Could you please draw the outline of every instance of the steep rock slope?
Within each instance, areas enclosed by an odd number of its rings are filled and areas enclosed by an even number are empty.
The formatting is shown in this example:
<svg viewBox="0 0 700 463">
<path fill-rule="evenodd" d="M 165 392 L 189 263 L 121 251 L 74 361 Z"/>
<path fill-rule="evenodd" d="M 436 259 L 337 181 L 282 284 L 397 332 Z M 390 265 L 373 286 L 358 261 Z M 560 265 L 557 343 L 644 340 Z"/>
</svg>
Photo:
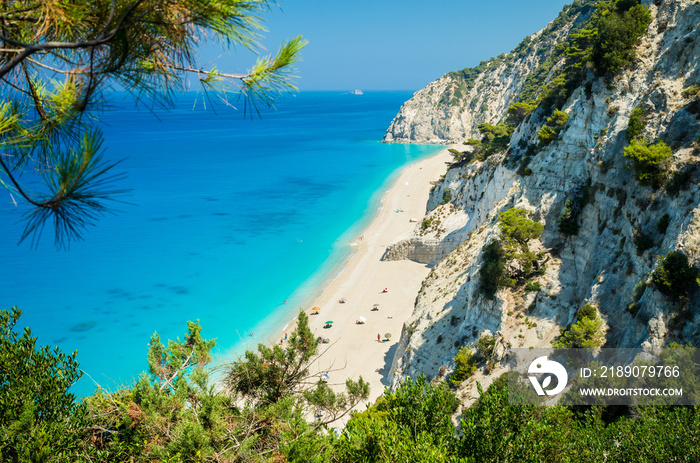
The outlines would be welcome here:
<svg viewBox="0 0 700 463">
<path fill-rule="evenodd" d="M 557 43 L 567 36 L 572 27 L 585 21 L 590 15 L 592 8 L 583 8 L 580 14 L 564 12 L 546 28 L 528 37 L 511 52 L 481 63 L 477 67 L 449 73 L 415 93 L 413 97 L 404 104 L 388 129 L 383 141 L 405 143 L 459 143 L 477 134 L 477 125 L 483 122 L 496 123 L 523 89 L 530 76 L 552 57 Z"/>
<path fill-rule="evenodd" d="M 441 379 L 453 369 L 456 352 L 463 346 L 474 348 L 479 337 L 492 333 L 497 343 L 487 370 L 499 372 L 504 365 L 498 362 L 510 347 L 546 347 L 575 319 L 576 310 L 587 302 L 596 307 L 602 323 L 606 347 L 642 347 L 650 351 L 674 341 L 700 345 L 700 301 L 694 289 L 687 295 L 670 294 L 652 281 L 661 259 L 671 251 L 680 251 L 696 269 L 700 266 L 700 85 L 699 2 L 687 0 L 643 2 L 651 14 L 651 22 L 635 48 L 636 56 L 631 65 L 605 79 L 588 72 L 586 83 L 573 90 L 560 109 L 569 116 L 546 147 L 537 138 L 553 109 L 541 106 L 521 122 L 511 136 L 509 148 L 480 161 L 456 163 L 433 190 L 425 220 L 417 226 L 414 235 L 389 247 L 385 259 L 409 258 L 435 265 L 416 298 L 414 313 L 405 326 L 390 370 L 393 386 L 404 377 L 423 373 Z M 473 82 L 483 85 L 482 92 L 472 88 L 458 105 L 448 104 L 454 95 L 454 76 L 446 76 L 423 89 L 404 105 L 388 132 L 385 141 L 457 141 L 476 134 L 476 127 L 481 121 L 495 123 L 503 119 L 508 105 L 517 100 L 530 71 L 543 62 L 536 43 L 527 55 L 483 69 Z M 525 279 L 499 286 L 492 300 L 484 293 L 482 274 L 486 245 L 502 237 L 498 214 L 510 208 L 525 209 L 529 218 L 545 225 L 541 236 L 528 242 L 536 270 Z M 662 166 L 668 179 L 655 187 L 641 184 L 624 155 L 634 109 L 643 110 L 641 137 L 652 143 L 662 138 L 670 147 L 673 157 Z M 546 37 L 562 39 L 574 24 L 592 11 L 584 9 Z M 464 383 L 464 400 L 475 397 L 474 381 Z M 474 378 L 486 384 L 495 376 L 480 369 Z M 577 233 L 562 226 L 565 217 L 572 217 Z"/>
</svg>

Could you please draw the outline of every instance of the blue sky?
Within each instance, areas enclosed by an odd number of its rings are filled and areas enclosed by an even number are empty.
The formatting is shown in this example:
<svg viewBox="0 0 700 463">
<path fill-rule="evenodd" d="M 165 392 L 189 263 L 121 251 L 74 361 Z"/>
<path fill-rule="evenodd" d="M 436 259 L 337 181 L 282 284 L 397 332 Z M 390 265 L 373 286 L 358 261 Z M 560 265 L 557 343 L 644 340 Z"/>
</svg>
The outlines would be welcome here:
<svg viewBox="0 0 700 463">
<path fill-rule="evenodd" d="M 275 8 L 266 16 L 268 32 L 261 43 L 272 52 L 286 39 L 302 34 L 309 42 L 303 53 L 303 61 L 297 65 L 297 84 L 301 90 L 417 90 L 448 72 L 477 64 L 482 60 L 511 50 L 526 36 L 541 29 L 556 16 L 566 2 L 562 0 L 497 0 L 492 2 L 469 0 L 356 0 L 351 2 L 332 0 L 279 0 L 280 8 Z M 222 56 L 215 63 L 220 70 L 244 71 L 256 58 L 245 50 Z M 222 52 L 207 49 L 201 58 L 206 61 L 220 56 Z"/>
</svg>

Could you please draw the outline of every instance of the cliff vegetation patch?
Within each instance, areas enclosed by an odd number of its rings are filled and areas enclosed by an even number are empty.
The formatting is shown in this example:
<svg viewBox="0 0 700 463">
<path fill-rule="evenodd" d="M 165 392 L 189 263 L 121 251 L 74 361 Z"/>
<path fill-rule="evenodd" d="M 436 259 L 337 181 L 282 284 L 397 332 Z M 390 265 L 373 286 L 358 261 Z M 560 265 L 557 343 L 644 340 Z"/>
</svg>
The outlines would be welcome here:
<svg viewBox="0 0 700 463">
<path fill-rule="evenodd" d="M 561 330 L 561 334 L 559 338 L 551 342 L 552 346 L 556 348 L 593 348 L 600 347 L 604 344 L 603 321 L 599 316 L 597 307 L 591 304 L 586 303 L 576 312 L 576 322 L 569 327 Z"/>
<path fill-rule="evenodd" d="M 653 145 L 649 145 L 643 140 L 634 139 L 629 146 L 624 149 L 624 157 L 632 160 L 633 166 L 635 173 L 635 178 L 643 185 L 649 185 L 656 188 L 662 185 L 667 176 L 669 165 L 673 155 L 671 148 L 665 143 L 661 141 Z"/>
<path fill-rule="evenodd" d="M 527 211 L 523 209 L 511 208 L 499 214 L 498 224 L 501 231 L 501 239 L 493 241 L 484 247 L 483 256 L 483 262 L 479 272 L 480 278 L 480 290 L 488 299 L 493 299 L 499 287 L 514 287 L 520 282 L 524 282 L 543 268 L 540 259 L 544 257 L 542 253 L 537 254 L 530 250 L 528 244 L 530 240 L 539 238 L 544 228 L 543 224 L 527 219 Z"/>
<path fill-rule="evenodd" d="M 696 268 L 690 265 L 687 256 L 679 251 L 671 251 L 662 259 L 652 274 L 652 283 L 654 287 L 662 293 L 676 299 L 687 298 L 700 284 L 700 271 Z"/>
<path fill-rule="evenodd" d="M 586 183 L 577 187 L 570 193 L 570 197 L 565 204 L 565 209 L 558 219 L 558 228 L 561 233 L 572 236 L 578 234 L 580 227 L 580 217 L 585 206 L 592 201 L 594 193 L 590 177 Z"/>
</svg>

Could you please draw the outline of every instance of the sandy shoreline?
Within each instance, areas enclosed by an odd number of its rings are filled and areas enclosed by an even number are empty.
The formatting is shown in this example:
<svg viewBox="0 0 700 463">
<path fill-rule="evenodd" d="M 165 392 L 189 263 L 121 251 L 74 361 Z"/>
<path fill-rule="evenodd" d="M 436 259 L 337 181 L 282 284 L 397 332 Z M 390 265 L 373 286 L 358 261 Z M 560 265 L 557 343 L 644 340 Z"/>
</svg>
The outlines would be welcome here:
<svg viewBox="0 0 700 463">
<path fill-rule="evenodd" d="M 384 262 L 380 260 L 387 246 L 403 235 L 410 233 L 418 224 L 409 219 L 422 220 L 432 183 L 447 171 L 445 163 L 453 159 L 446 149 L 437 154 L 405 167 L 382 199 L 377 213 L 363 233 L 352 245 L 357 245 L 357 252 L 350 258 L 341 274 L 333 279 L 311 306 L 304 308 L 309 315 L 312 307 L 321 307 L 320 314 L 309 316 L 311 329 L 316 335 L 330 338 L 331 344 L 323 344 L 323 355 L 310 367 L 313 373 L 329 372 L 331 384 L 343 389 L 346 378 L 356 379 L 360 376 L 371 384 L 370 402 L 374 402 L 384 391 L 393 355 L 404 323 L 412 313 L 414 301 L 423 280 L 430 271 L 425 265 L 410 261 L 394 261 Z M 386 332 L 392 335 L 388 342 L 378 342 L 377 335 L 384 339 Z M 333 320 L 332 328 L 324 329 L 324 323 Z M 363 324 L 355 324 L 361 315 L 367 321 Z M 379 310 L 372 311 L 374 304 L 379 304 Z M 345 297 L 346 303 L 337 302 Z M 294 329 L 291 324 L 286 331 Z M 387 293 L 381 291 L 388 287 Z"/>
</svg>

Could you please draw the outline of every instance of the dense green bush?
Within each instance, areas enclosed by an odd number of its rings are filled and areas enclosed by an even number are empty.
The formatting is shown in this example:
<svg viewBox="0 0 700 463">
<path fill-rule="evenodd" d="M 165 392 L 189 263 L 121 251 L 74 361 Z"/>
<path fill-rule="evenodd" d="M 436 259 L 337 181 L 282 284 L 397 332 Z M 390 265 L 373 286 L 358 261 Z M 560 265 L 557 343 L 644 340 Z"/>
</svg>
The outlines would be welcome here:
<svg viewBox="0 0 700 463">
<path fill-rule="evenodd" d="M 525 286 L 525 290 L 528 291 L 538 291 L 541 289 L 541 285 L 540 282 L 528 282 Z"/>
<path fill-rule="evenodd" d="M 549 144 L 555 140 L 557 136 L 558 132 L 551 127 L 547 125 L 543 125 L 537 135 L 541 146 L 545 146 Z"/>
<path fill-rule="evenodd" d="M 673 155 L 671 148 L 662 141 L 650 146 L 646 142 L 634 139 L 624 150 L 624 156 L 632 160 L 633 166 L 635 173 L 635 178 L 643 185 L 650 185 L 654 187 L 660 186 L 667 176 L 668 167 Z"/>
<path fill-rule="evenodd" d="M 558 230 L 563 234 L 572 236 L 578 234 L 580 227 L 580 217 L 585 206 L 593 200 L 594 191 L 592 187 L 592 181 L 589 177 L 585 184 L 580 185 L 573 189 L 569 196 L 571 197 L 566 201 L 564 210 L 558 219 Z"/>
<path fill-rule="evenodd" d="M 443 191 L 443 195 L 441 204 L 444 205 L 451 201 L 452 199 L 451 191 L 448 189 L 447 189 Z"/>
<path fill-rule="evenodd" d="M 505 267 L 507 263 L 506 256 L 506 252 L 499 240 L 495 240 L 486 245 L 483 250 L 483 262 L 479 270 L 480 282 L 480 290 L 488 299 L 493 299 L 498 288 L 505 285 L 504 277 Z"/>
<path fill-rule="evenodd" d="M 496 338 L 491 335 L 483 335 L 477 340 L 476 347 L 478 354 L 484 358 L 490 358 L 493 353 L 495 346 Z"/>
<path fill-rule="evenodd" d="M 669 296 L 676 298 L 685 298 L 700 285 L 700 271 L 694 267 L 690 265 L 686 255 L 679 251 L 671 251 L 662 259 L 652 274 L 652 283 L 657 290 Z"/>
<path fill-rule="evenodd" d="M 490 299 L 494 299 L 498 287 L 513 287 L 520 282 L 525 281 L 537 271 L 537 256 L 528 248 L 528 240 L 539 238 L 544 228 L 543 224 L 527 219 L 527 211 L 523 209 L 511 208 L 500 213 L 498 223 L 501 230 L 502 239 L 490 243 L 484 247 L 483 262 L 480 271 L 480 291 Z M 510 274 L 505 273 L 506 266 L 509 261 L 517 261 L 519 268 Z"/>
<path fill-rule="evenodd" d="M 613 3 L 601 2 L 596 12 L 596 23 L 597 35 L 592 43 L 591 58 L 596 71 L 600 75 L 614 75 L 621 69 L 630 65 L 636 56 L 634 47 L 640 38 L 644 35 L 651 20 L 651 15 L 648 9 L 637 1 L 619 0 Z"/>
<path fill-rule="evenodd" d="M 556 348 L 593 348 L 600 347 L 604 344 L 605 340 L 602 329 L 604 323 L 600 318 L 596 307 L 587 303 L 578 310 L 576 314 L 576 322 L 566 329 L 561 329 L 561 334 L 559 338 L 551 342 L 552 346 Z"/>
<path fill-rule="evenodd" d="M 631 112 L 628 125 L 626 132 L 626 137 L 628 142 L 640 136 L 642 132 L 646 125 L 646 120 L 645 122 L 646 114 L 645 109 L 641 107 L 637 107 Z"/>
<path fill-rule="evenodd" d="M 533 221 L 527 218 L 527 212 L 525 209 L 511 208 L 500 213 L 498 222 L 503 236 L 507 240 L 511 240 L 521 244 L 526 244 L 529 240 L 537 238 L 542 234 L 544 227 L 541 223 Z"/>
<path fill-rule="evenodd" d="M 479 154 L 485 159 L 495 153 L 506 150 L 509 146 L 510 140 L 515 128 L 511 125 L 506 123 L 495 125 L 487 123 L 480 123 L 477 127 L 482 136 L 480 150 Z"/>
<path fill-rule="evenodd" d="M 546 124 L 542 126 L 538 134 L 538 138 L 541 146 L 546 146 L 556 139 L 559 133 L 568 121 L 569 117 L 567 113 L 555 109 L 552 115 L 546 119 Z"/>
<path fill-rule="evenodd" d="M 459 386 L 462 382 L 470 377 L 476 370 L 477 361 L 472 351 L 466 347 L 461 347 L 455 357 L 455 368 L 450 377 L 450 382 L 455 386 Z"/>
<path fill-rule="evenodd" d="M 597 309 L 593 304 L 586 303 L 577 310 L 576 315 L 576 320 L 589 319 L 595 319 L 597 316 Z"/>
<path fill-rule="evenodd" d="M 83 375 L 76 360 L 77 351 L 69 356 L 47 346 L 37 347 L 37 338 L 32 336 L 28 327 L 20 335 L 15 331 L 21 312 L 16 306 L 8 310 L 0 310 L 0 462 L 74 462 L 83 451 L 84 441 L 88 434 L 85 429 L 88 423 L 85 406 L 77 402 L 74 394 L 68 389 Z"/>
<path fill-rule="evenodd" d="M 519 102 L 512 105 L 508 107 L 507 112 L 507 122 L 514 126 L 518 126 L 530 113 L 536 109 L 536 105 L 531 103 Z"/>
<path fill-rule="evenodd" d="M 683 168 L 672 173 L 669 177 L 664 187 L 668 194 L 676 196 L 683 190 L 687 190 L 690 186 L 693 178 L 693 172 L 698 166 L 688 165 Z"/>
<path fill-rule="evenodd" d="M 636 247 L 637 255 L 641 255 L 647 250 L 654 246 L 654 242 L 653 238 L 649 235 L 641 231 L 637 230 L 633 235 L 633 241 Z"/>
</svg>

